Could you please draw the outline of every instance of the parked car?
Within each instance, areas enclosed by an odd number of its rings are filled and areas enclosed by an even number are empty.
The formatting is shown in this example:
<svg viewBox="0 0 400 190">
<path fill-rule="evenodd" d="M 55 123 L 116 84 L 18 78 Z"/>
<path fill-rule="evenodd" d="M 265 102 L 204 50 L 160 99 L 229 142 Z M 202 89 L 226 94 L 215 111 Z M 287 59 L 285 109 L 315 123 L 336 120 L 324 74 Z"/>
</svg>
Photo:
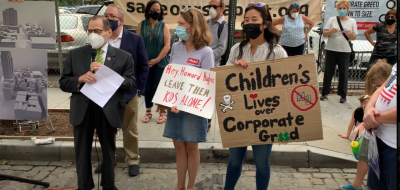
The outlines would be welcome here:
<svg viewBox="0 0 400 190">
<path fill-rule="evenodd" d="M 70 11 L 65 9 L 59 8 L 59 13 L 62 14 L 69 13 L 73 13 Z"/>
<path fill-rule="evenodd" d="M 76 8 L 74 13 L 78 13 L 87 14 L 96 15 L 96 14 L 100 9 L 103 6 L 101 5 L 86 5 L 84 6 L 80 6 Z"/>
<path fill-rule="evenodd" d="M 315 59 L 317 63 L 317 67 L 318 73 L 324 71 L 326 51 L 327 38 L 322 36 L 323 28 L 323 23 L 314 26 L 307 36 L 308 42 L 307 47 L 310 53 L 314 52 Z M 362 70 L 366 71 L 372 52 L 374 47 L 366 40 L 355 40 L 351 42 L 353 43 L 353 48 L 356 53 L 355 55 L 355 59 L 349 66 L 349 70 Z"/>
<path fill-rule="evenodd" d="M 63 14 L 59 16 L 60 23 L 61 39 L 62 58 L 65 59 L 67 55 L 69 50 L 86 45 L 88 43 L 87 38 L 87 26 L 89 19 L 94 15 L 84 14 Z M 59 51 L 57 45 L 56 50 L 48 50 L 48 65 L 49 69 L 59 69 L 59 63 L 58 59 Z M 57 26 L 56 29 L 57 32 Z"/>
</svg>

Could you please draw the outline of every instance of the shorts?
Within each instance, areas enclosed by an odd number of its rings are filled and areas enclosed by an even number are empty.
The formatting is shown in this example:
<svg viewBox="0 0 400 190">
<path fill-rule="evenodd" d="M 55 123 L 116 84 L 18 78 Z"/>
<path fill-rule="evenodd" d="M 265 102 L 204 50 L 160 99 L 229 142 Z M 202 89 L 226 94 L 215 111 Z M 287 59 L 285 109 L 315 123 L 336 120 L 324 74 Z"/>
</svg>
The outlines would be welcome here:
<svg viewBox="0 0 400 190">
<path fill-rule="evenodd" d="M 397 150 L 385 144 L 382 140 L 377 137 L 376 139 L 378 148 L 379 158 L 380 179 L 379 180 L 376 174 L 371 167 L 372 166 L 369 166 L 367 186 L 372 190 L 396 190 L 397 188 Z"/>
<path fill-rule="evenodd" d="M 173 113 L 168 109 L 167 114 L 168 118 L 166 122 L 164 131 L 163 136 L 167 138 L 174 139 L 178 141 L 182 141 L 192 143 L 206 142 L 206 139 L 208 127 L 208 119 L 192 114 L 182 111 L 177 114 Z"/>
<path fill-rule="evenodd" d="M 360 145 L 359 150 L 357 156 L 358 160 L 361 160 L 367 163 L 369 162 L 368 155 L 369 145 L 369 141 L 368 139 L 363 137 L 360 142 Z"/>
</svg>

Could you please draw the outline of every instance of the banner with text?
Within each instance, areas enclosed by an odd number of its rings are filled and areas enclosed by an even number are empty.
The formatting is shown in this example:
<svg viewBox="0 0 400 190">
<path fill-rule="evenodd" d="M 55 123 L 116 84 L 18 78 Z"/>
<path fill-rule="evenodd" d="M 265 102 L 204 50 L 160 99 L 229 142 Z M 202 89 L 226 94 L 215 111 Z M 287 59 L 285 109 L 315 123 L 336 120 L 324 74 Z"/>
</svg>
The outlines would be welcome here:
<svg viewBox="0 0 400 190">
<path fill-rule="evenodd" d="M 267 3 L 273 18 L 278 18 L 282 16 L 286 15 L 287 9 L 292 3 L 300 3 L 300 13 L 304 14 L 310 18 L 316 23 L 321 23 L 321 12 L 322 8 L 323 0 L 269 0 Z M 170 29 L 175 29 L 177 25 L 177 21 L 180 11 L 187 7 L 194 7 L 200 9 L 203 13 L 204 16 L 209 17 L 209 0 L 169 0 L 167 1 L 161 1 L 164 12 L 164 21 L 168 24 Z M 124 24 L 128 25 L 137 26 L 144 18 L 144 11 L 148 0 L 114 0 L 115 4 L 120 6 L 126 11 L 125 17 Z M 237 30 L 241 30 L 241 23 L 244 18 L 244 11 L 250 1 L 241 0 L 237 0 L 237 4 L 236 8 L 237 10 L 236 24 L 235 26 Z M 225 0 L 225 10 L 223 13 L 228 22 L 229 6 L 229 0 Z"/>
<path fill-rule="evenodd" d="M 358 33 L 357 40 L 366 40 L 364 34 L 365 30 L 367 30 L 380 22 L 385 22 L 385 15 L 389 9 L 396 9 L 397 5 L 395 0 L 349 0 L 351 7 L 349 10 L 348 16 L 355 19 L 357 22 L 358 29 Z M 337 5 L 338 0 L 330 0 L 326 1 L 325 16 L 324 20 L 326 21 L 331 17 L 338 16 Z M 371 35 L 372 39 L 376 41 L 376 35 Z"/>
<path fill-rule="evenodd" d="M 215 106 L 215 72 L 210 71 L 193 67 L 174 64 L 169 64 L 164 70 L 163 74 L 152 102 L 169 107 L 176 106 L 180 110 L 196 115 L 206 118 L 211 119 Z"/>
<path fill-rule="evenodd" d="M 216 72 L 216 105 L 222 143 L 224 148 L 239 147 L 254 145 L 288 142 L 294 142 L 316 140 L 323 139 L 322 125 L 320 105 L 318 97 L 318 85 L 314 55 L 305 55 L 271 61 L 252 63 L 245 69 L 239 68 L 237 65 L 214 68 L 211 70 Z"/>
</svg>

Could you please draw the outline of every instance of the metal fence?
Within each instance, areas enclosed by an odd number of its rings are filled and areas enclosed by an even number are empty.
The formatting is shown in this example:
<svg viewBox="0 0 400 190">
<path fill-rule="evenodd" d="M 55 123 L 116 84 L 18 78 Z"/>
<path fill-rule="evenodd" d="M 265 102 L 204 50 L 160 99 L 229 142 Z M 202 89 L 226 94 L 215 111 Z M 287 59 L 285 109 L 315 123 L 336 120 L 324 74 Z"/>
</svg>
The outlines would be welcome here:
<svg viewBox="0 0 400 190">
<path fill-rule="evenodd" d="M 48 51 L 48 73 L 49 77 L 48 86 L 50 88 L 58 88 L 58 81 L 63 62 L 67 55 L 69 50 L 82 46 L 87 44 L 87 33 L 86 33 L 88 21 L 92 15 L 86 14 L 71 14 L 57 13 L 56 17 L 57 23 L 56 21 L 57 45 L 57 50 Z M 349 65 L 349 80 L 348 89 L 349 93 L 358 93 L 356 94 L 364 93 L 364 80 L 368 63 L 370 58 L 373 47 L 366 41 L 354 41 L 354 48 L 357 53 L 355 61 Z M 318 79 L 321 88 L 324 74 L 325 56 L 325 48 L 327 43 L 327 39 L 323 38 L 320 26 L 315 26 L 308 35 L 305 47 L 305 54 L 314 54 L 318 71 Z M 337 70 L 332 81 L 332 90 L 336 89 L 338 82 L 338 73 Z M 235 37 L 235 42 L 238 42 L 242 39 L 239 37 Z M 171 38 L 171 42 L 177 41 L 176 38 Z M 174 35 L 174 31 L 171 31 L 171 35 Z"/>
</svg>

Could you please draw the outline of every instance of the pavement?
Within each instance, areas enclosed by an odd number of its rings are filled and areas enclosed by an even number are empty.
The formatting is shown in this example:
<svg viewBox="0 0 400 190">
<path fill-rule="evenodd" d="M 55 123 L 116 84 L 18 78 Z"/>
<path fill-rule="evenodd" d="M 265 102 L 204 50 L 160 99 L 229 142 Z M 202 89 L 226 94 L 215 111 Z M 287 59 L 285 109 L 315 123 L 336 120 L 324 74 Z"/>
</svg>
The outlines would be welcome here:
<svg viewBox="0 0 400 190">
<path fill-rule="evenodd" d="M 340 189 L 340 185 L 344 185 L 352 182 L 355 177 L 356 169 L 326 168 L 295 168 L 284 166 L 271 166 L 271 176 L 268 190 L 325 190 Z M 59 188 L 71 186 L 76 186 L 77 182 L 76 170 L 73 162 L 64 161 L 58 162 L 30 161 L 17 161 L 8 162 L 7 165 L 0 165 L 0 174 L 2 174 L 31 179 L 50 183 L 50 188 Z M 175 188 L 177 180 L 176 169 L 176 164 L 141 164 L 140 174 L 134 178 L 127 175 L 127 169 L 125 164 L 119 163 L 115 169 L 115 186 L 121 190 L 133 189 L 146 190 L 171 190 Z M 197 190 L 222 190 L 225 184 L 226 170 L 227 166 L 223 163 L 206 164 L 202 163 L 199 170 L 195 186 Z M 252 190 L 256 189 L 255 178 L 255 165 L 243 164 L 242 174 L 236 186 L 235 190 Z M 0 182 L 0 190 L 44 190 L 47 188 L 17 182 L 4 180 Z M 97 174 L 93 176 L 97 190 L 97 181 L 99 177 Z M 364 189 L 368 189 L 366 186 L 366 180 L 364 180 Z M 94 170 L 97 163 L 94 163 L 92 169 Z"/>
<path fill-rule="evenodd" d="M 346 133 L 347 127 L 352 115 L 352 111 L 358 106 L 359 102 L 356 96 L 350 96 L 345 104 L 339 104 L 339 96 L 329 96 L 329 100 L 321 102 L 321 111 L 323 126 L 323 140 L 303 142 L 290 143 L 284 146 L 273 145 L 271 157 L 271 164 L 298 167 L 334 167 L 349 168 L 356 167 L 356 161 L 352 153 L 349 140 L 338 137 L 339 133 Z M 156 123 L 157 115 L 153 109 L 153 117 L 150 122 L 145 124 L 140 122 L 145 112 L 144 98 L 139 98 L 139 115 L 138 120 L 139 144 L 142 163 L 170 163 L 175 161 L 175 155 L 172 140 L 162 137 L 164 125 Z M 44 159 L 49 161 L 68 160 L 74 160 L 73 142 L 57 142 L 52 145 L 46 145 L 48 150 L 35 146 L 31 141 L 9 140 L 0 140 L 0 158 L 13 159 L 27 158 L 28 159 Z M 229 157 L 228 150 L 222 148 L 220 132 L 216 115 L 214 114 L 210 131 L 207 135 L 207 142 L 199 144 L 202 162 L 209 162 L 214 163 L 227 162 Z M 70 94 L 63 92 L 57 88 L 48 88 L 48 109 L 69 109 L 69 98 Z M 121 134 L 117 139 L 117 162 L 124 162 L 124 154 Z M 251 147 L 248 147 L 249 152 L 246 158 L 248 162 L 252 161 Z M 43 158 L 44 154 L 48 158 Z M 23 151 L 14 151 L 17 149 Z"/>
</svg>

